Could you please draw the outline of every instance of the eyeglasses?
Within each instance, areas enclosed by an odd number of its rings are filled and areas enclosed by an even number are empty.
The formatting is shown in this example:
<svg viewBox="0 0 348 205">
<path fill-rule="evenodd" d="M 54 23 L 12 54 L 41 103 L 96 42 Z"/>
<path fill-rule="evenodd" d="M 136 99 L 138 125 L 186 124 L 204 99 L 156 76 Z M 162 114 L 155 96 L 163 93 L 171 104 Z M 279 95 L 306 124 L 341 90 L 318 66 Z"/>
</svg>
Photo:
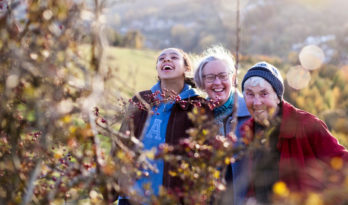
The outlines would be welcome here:
<svg viewBox="0 0 348 205">
<path fill-rule="evenodd" d="M 217 75 L 215 74 L 211 74 L 203 75 L 203 77 L 206 81 L 210 83 L 215 81 L 216 77 L 219 78 L 220 81 L 227 81 L 229 78 L 230 72 L 223 72 L 219 73 Z"/>
</svg>

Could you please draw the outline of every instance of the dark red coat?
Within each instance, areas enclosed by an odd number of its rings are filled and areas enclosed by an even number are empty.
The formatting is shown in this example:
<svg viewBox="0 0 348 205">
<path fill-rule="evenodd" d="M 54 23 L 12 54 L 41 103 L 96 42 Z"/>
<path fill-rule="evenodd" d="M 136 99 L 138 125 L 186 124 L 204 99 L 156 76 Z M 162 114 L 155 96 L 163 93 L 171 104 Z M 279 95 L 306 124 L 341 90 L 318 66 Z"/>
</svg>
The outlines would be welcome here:
<svg viewBox="0 0 348 205">
<path fill-rule="evenodd" d="M 324 175 L 325 169 L 321 169 L 319 168 L 330 167 L 330 160 L 335 157 L 342 158 L 344 163 L 348 162 L 348 153 L 346 149 L 338 143 L 337 139 L 330 133 L 325 123 L 312 114 L 296 108 L 287 102 L 283 101 L 281 122 L 280 127 L 280 133 L 278 139 L 277 148 L 280 152 L 279 173 L 280 180 L 286 182 L 289 187 L 293 190 L 304 190 L 308 188 L 317 189 L 323 189 L 327 184 L 323 181 L 328 180 L 319 178 Z M 245 139 L 252 140 L 254 127 L 254 121 L 252 117 L 241 127 L 242 135 Z"/>
</svg>

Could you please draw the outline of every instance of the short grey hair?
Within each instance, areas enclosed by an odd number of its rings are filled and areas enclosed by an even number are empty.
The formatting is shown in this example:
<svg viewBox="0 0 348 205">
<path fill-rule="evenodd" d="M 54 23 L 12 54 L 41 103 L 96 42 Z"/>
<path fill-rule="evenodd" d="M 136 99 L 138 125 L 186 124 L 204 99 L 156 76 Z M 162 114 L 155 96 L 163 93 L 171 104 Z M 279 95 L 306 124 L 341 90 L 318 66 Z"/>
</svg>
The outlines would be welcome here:
<svg viewBox="0 0 348 205">
<path fill-rule="evenodd" d="M 198 88 L 204 90 L 203 74 L 203 70 L 207 63 L 218 60 L 224 61 L 227 65 L 229 70 L 233 75 L 232 76 L 236 73 L 234 57 L 233 56 L 229 51 L 222 46 L 220 45 L 216 45 L 214 46 L 209 48 L 204 51 L 201 58 L 198 60 L 199 64 L 195 70 L 194 76 L 194 80 Z"/>
<path fill-rule="evenodd" d="M 266 80 L 261 77 L 257 76 L 253 76 L 249 78 L 245 81 L 244 86 L 244 87 L 247 86 L 259 86 L 264 87 L 266 82 L 269 83 Z"/>
<path fill-rule="evenodd" d="M 274 92 L 275 93 L 273 93 L 275 98 L 279 99 L 276 92 L 271 84 L 263 78 L 258 76 L 253 76 L 249 78 L 244 82 L 244 87 L 250 86 L 254 87 L 255 86 L 265 87 L 266 84 L 269 84 L 272 88 Z M 245 90 L 246 92 L 245 88 L 243 91 L 243 95 L 245 96 Z"/>
</svg>

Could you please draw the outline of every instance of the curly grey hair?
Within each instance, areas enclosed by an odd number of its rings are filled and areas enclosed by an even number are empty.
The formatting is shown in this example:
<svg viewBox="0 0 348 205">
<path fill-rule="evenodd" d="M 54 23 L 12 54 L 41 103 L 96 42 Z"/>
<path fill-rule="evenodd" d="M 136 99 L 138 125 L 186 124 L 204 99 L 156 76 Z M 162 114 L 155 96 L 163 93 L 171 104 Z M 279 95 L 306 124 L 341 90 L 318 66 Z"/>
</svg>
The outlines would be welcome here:
<svg viewBox="0 0 348 205">
<path fill-rule="evenodd" d="M 229 71 L 233 74 L 231 76 L 233 79 L 235 74 L 236 76 L 236 72 L 234 58 L 230 52 L 222 46 L 220 45 L 216 45 L 214 46 L 209 48 L 204 51 L 200 60 L 198 60 L 199 64 L 197 68 L 195 70 L 194 76 L 194 80 L 198 88 L 204 90 L 203 74 L 203 70 L 207 63 L 217 60 L 221 60 L 227 63 Z"/>
</svg>

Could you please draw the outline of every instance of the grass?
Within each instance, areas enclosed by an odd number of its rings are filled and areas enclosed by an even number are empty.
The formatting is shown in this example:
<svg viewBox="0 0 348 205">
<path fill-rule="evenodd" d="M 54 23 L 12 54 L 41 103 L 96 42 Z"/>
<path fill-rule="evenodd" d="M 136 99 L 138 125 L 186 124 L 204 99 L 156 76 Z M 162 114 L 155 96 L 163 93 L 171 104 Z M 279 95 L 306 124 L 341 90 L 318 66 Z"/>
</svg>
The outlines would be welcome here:
<svg viewBox="0 0 348 205">
<path fill-rule="evenodd" d="M 113 47 L 109 47 L 106 51 L 106 63 L 111 70 L 115 75 L 115 84 L 119 86 L 121 92 L 127 93 L 128 95 L 132 95 L 136 92 L 147 89 L 150 89 L 157 81 L 156 63 L 156 59 L 158 52 L 150 50 L 138 50 L 134 49 Z"/>
</svg>

